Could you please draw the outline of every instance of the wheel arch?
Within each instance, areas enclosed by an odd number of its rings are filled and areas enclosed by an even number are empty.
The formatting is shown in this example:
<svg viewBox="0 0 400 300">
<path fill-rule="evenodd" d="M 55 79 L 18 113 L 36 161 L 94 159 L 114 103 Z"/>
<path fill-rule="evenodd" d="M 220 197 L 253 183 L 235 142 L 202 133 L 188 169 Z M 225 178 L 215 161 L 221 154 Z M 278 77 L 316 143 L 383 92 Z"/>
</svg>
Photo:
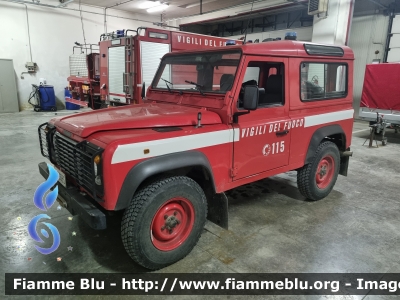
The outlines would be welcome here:
<svg viewBox="0 0 400 300">
<path fill-rule="evenodd" d="M 205 183 L 211 183 L 211 188 L 215 194 L 215 182 L 210 163 L 207 158 L 202 152 L 196 151 L 187 151 L 159 156 L 145 160 L 132 167 L 125 178 L 119 194 L 115 208 L 115 210 L 121 210 L 127 208 L 136 191 L 142 186 L 151 181 L 164 175 L 172 175 L 170 176 L 183 175 L 188 176 L 194 180 L 205 190 Z"/>
<path fill-rule="evenodd" d="M 331 125 L 320 128 L 316 130 L 311 138 L 308 148 L 304 164 L 307 164 L 311 162 L 315 152 L 322 141 L 327 140 L 334 142 L 338 147 L 340 151 L 345 151 L 346 145 L 346 136 L 341 126 L 336 124 L 335 125 Z"/>
</svg>

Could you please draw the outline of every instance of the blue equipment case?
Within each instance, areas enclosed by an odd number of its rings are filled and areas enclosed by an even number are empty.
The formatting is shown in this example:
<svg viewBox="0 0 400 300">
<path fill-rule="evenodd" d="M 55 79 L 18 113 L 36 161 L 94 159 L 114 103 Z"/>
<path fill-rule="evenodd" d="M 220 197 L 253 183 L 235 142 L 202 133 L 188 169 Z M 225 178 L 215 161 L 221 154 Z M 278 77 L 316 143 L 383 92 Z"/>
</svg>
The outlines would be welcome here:
<svg viewBox="0 0 400 300">
<path fill-rule="evenodd" d="M 32 85 L 34 86 L 32 87 L 37 89 L 36 99 L 38 104 L 34 109 L 36 111 L 55 111 L 57 110 L 55 97 L 54 87 L 49 85 L 42 85 L 38 86 Z"/>
</svg>

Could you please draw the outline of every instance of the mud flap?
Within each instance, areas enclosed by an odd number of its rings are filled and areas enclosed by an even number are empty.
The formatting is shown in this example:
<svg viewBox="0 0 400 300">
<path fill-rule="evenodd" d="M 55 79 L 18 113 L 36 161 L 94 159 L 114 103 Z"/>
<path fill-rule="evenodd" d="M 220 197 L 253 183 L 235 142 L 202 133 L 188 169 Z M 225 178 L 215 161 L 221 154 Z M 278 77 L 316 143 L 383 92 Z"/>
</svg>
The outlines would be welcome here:
<svg viewBox="0 0 400 300">
<path fill-rule="evenodd" d="M 228 230 L 228 199 L 225 193 L 220 193 L 218 194 L 214 194 L 214 195 L 208 202 L 208 213 L 207 218 L 208 220 L 225 229 Z"/>
<path fill-rule="evenodd" d="M 353 154 L 354 153 L 350 151 L 350 148 L 349 148 L 345 151 L 340 153 L 341 156 L 340 161 L 340 165 L 339 174 L 345 176 L 347 176 L 348 172 L 349 163 L 349 159 Z"/>
<path fill-rule="evenodd" d="M 349 157 L 347 156 L 343 157 L 341 157 L 340 164 L 339 174 L 345 176 L 347 176 L 348 172 L 349 161 Z"/>
</svg>

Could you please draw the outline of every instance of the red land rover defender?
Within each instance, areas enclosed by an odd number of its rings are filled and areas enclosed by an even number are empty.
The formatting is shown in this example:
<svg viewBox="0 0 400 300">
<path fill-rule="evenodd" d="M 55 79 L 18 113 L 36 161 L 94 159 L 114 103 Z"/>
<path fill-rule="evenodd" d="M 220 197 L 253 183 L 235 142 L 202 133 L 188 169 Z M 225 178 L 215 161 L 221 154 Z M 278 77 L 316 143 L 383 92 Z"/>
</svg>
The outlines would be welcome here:
<svg viewBox="0 0 400 300">
<path fill-rule="evenodd" d="M 105 229 L 107 211 L 125 210 L 121 226 L 123 244 L 131 257 L 139 264 L 150 269 L 160 269 L 185 257 L 197 243 L 207 218 L 227 229 L 227 200 L 224 191 L 274 175 L 296 169 L 299 191 L 308 199 L 318 200 L 327 196 L 335 184 L 338 174 L 347 175 L 353 122 L 352 94 L 353 86 L 353 52 L 347 47 L 330 46 L 294 41 L 275 41 L 265 43 L 223 47 L 210 50 L 170 53 L 164 56 L 143 104 L 109 109 L 56 118 L 38 127 L 42 154 L 54 164 L 60 174 L 59 201 L 74 215 L 79 214 L 93 229 Z M 50 173 L 46 163 L 39 163 L 40 172 L 46 179 Z"/>
</svg>

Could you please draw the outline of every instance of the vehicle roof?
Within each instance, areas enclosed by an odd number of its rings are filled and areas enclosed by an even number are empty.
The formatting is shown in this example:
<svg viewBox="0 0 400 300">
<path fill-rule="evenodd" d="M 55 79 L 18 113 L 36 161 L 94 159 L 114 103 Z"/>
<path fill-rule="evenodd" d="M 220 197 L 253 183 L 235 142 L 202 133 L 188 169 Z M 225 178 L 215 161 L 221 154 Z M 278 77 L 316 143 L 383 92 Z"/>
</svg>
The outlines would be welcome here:
<svg viewBox="0 0 400 300">
<path fill-rule="evenodd" d="M 347 60 L 354 60 L 354 54 L 352 50 L 348 46 L 319 44 L 315 43 L 301 41 L 283 40 L 281 41 L 273 41 L 257 43 L 251 43 L 243 45 L 234 45 L 221 47 L 217 47 L 209 50 L 196 50 L 182 51 L 166 54 L 169 55 L 177 55 L 185 53 L 191 53 L 208 51 L 233 50 L 240 50 L 243 54 L 250 55 L 282 56 L 287 57 L 299 57 L 332 59 Z M 310 55 L 305 51 L 304 44 L 311 45 L 316 45 L 342 48 L 344 52 L 344 56 L 316 55 Z"/>
</svg>

